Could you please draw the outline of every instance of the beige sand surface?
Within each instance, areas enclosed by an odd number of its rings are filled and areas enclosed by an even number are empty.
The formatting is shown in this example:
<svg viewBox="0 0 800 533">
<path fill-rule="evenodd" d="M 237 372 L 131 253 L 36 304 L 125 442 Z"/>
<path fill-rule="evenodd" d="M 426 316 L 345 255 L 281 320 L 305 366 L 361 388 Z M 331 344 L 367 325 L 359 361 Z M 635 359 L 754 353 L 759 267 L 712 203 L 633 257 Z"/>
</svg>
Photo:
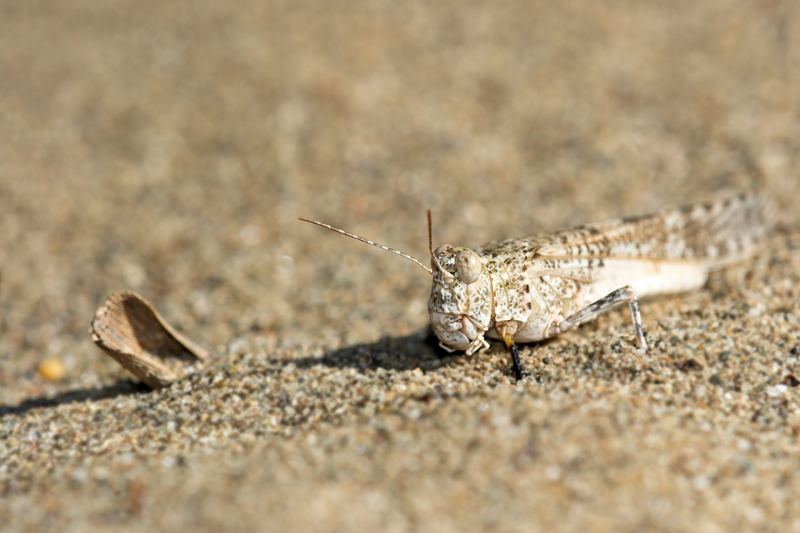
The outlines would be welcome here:
<svg viewBox="0 0 800 533">
<path fill-rule="evenodd" d="M 621 2 L 394 2 L 390 1 L 284 2 L 43 1 L 11 0 L 0 4 L 0 531 L 415 531 L 800 531 L 800 218 L 800 4 L 791 1 Z M 444 357 L 427 336 L 428 277 L 412 263 L 296 221 L 297 215 L 322 219 L 425 259 L 425 209 L 434 211 L 434 242 L 467 245 L 722 196 L 754 186 L 775 196 L 784 219 L 756 259 L 713 275 L 704 291 L 645 302 L 641 308 L 652 346 L 651 356 L 637 355 L 624 308 L 557 339 L 521 350 L 534 381 L 516 385 L 502 344 L 477 357 Z M 140 387 L 89 341 L 88 322 L 105 295 L 126 288 L 142 293 L 174 325 L 215 352 L 212 361 L 195 374 L 156 394 Z M 34 368 L 49 357 L 64 363 L 64 380 L 45 383 Z"/>
</svg>

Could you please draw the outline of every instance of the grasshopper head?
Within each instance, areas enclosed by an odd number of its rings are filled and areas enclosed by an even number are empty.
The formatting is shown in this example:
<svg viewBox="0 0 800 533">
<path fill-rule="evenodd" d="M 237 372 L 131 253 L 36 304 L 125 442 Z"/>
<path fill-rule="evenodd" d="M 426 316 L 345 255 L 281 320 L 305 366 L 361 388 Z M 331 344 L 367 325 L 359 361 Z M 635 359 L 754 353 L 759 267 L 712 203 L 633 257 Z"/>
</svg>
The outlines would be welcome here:
<svg viewBox="0 0 800 533">
<path fill-rule="evenodd" d="M 428 307 L 432 325 L 442 347 L 449 351 L 464 350 L 470 355 L 486 344 L 482 336 L 489 328 L 491 317 L 491 284 L 490 277 L 480 256 L 471 249 L 444 245 L 433 251 L 431 260 L 433 281 Z"/>
<path fill-rule="evenodd" d="M 473 250 L 446 245 L 432 251 L 432 226 L 430 209 L 428 211 L 428 232 L 429 250 L 431 254 L 431 269 L 418 260 L 407 254 L 324 223 L 303 218 L 301 220 L 326 228 L 354 239 L 396 254 L 411 260 L 427 271 L 433 278 L 433 284 L 428 306 L 432 325 L 442 347 L 448 351 L 465 350 L 469 356 L 483 346 L 489 346 L 483 338 L 491 323 L 493 298 L 491 280 L 483 259 Z"/>
</svg>

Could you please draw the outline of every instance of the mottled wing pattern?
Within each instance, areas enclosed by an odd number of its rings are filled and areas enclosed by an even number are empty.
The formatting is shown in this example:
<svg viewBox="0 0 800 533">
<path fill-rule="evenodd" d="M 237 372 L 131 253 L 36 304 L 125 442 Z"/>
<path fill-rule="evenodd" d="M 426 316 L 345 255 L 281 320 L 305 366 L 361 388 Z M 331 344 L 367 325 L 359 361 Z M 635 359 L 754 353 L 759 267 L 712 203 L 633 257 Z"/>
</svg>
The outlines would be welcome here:
<svg viewBox="0 0 800 533">
<path fill-rule="evenodd" d="M 773 208 L 763 195 L 743 195 L 719 201 L 696 204 L 647 215 L 590 224 L 573 229 L 554 232 L 540 239 L 535 237 L 528 239 L 537 243 L 537 254 L 543 256 L 642 258 L 657 260 L 673 260 L 684 259 L 696 261 L 707 261 L 713 264 L 734 261 L 749 253 L 765 235 L 773 223 Z"/>
<path fill-rule="evenodd" d="M 542 275 L 555 275 L 590 282 L 600 277 L 604 261 L 610 259 L 637 259 L 653 261 L 692 261 L 709 270 L 740 260 L 752 253 L 774 224 L 774 212 L 772 204 L 762 195 L 753 194 L 666 210 L 653 214 L 584 225 L 576 228 L 539 234 L 524 238 L 488 243 L 479 248 L 477 252 L 498 257 L 505 261 L 524 260 Z"/>
</svg>

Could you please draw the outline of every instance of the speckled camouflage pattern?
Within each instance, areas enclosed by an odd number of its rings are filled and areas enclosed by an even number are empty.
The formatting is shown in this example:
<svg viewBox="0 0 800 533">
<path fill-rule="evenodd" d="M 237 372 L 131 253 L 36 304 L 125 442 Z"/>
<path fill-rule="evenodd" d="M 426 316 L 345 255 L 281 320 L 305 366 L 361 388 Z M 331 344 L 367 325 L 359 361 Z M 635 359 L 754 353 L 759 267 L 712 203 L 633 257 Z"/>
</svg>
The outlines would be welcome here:
<svg viewBox="0 0 800 533">
<path fill-rule="evenodd" d="M 488 345 L 483 339 L 484 335 L 493 324 L 493 303 L 497 299 L 493 296 L 492 279 L 487 273 L 487 256 L 481 257 L 483 264 L 482 273 L 475 282 L 468 284 L 458 280 L 456 276 L 455 257 L 458 252 L 465 249 L 445 245 L 434 251 L 434 256 L 444 271 L 451 274 L 448 278 L 436 268 L 436 263 L 432 259 L 433 273 L 433 283 L 428 305 L 432 325 L 443 347 L 449 351 L 464 350 L 471 354 L 480 348 Z"/>
<path fill-rule="evenodd" d="M 443 245 L 434 252 L 432 260 L 433 285 L 428 305 L 432 324 L 442 347 L 449 350 L 464 350 L 469 355 L 487 345 L 484 337 L 501 338 L 509 342 L 530 342 L 556 335 L 564 330 L 566 318 L 623 286 L 630 286 L 637 297 L 690 290 L 703 286 L 709 271 L 742 259 L 751 253 L 773 225 L 773 208 L 764 196 L 741 195 L 733 198 L 672 209 L 649 215 L 620 219 L 522 238 L 492 242 L 475 249 L 482 263 L 481 275 L 470 285 L 460 280 L 455 264 L 456 254 L 467 249 Z"/>
</svg>

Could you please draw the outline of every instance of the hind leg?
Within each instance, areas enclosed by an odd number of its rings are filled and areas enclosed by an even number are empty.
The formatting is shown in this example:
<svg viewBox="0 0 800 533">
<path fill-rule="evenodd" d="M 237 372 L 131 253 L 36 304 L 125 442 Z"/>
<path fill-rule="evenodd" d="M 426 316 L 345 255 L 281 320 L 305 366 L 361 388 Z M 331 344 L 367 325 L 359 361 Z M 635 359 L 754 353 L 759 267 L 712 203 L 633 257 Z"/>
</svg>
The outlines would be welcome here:
<svg viewBox="0 0 800 533">
<path fill-rule="evenodd" d="M 633 324 L 640 351 L 647 351 L 647 343 L 644 334 L 638 301 L 631 287 L 625 286 L 617 290 L 589 305 L 558 323 L 556 327 L 557 333 L 561 333 L 585 321 L 619 303 L 627 301 L 630 309 Z"/>
</svg>

